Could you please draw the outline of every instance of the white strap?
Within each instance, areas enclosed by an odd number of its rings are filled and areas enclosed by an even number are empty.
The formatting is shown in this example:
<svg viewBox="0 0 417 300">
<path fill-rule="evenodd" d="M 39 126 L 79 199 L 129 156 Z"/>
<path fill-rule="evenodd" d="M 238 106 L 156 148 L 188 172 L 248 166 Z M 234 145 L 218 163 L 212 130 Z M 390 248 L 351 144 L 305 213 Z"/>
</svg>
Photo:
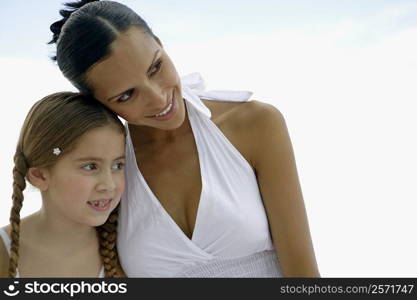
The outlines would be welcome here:
<svg viewBox="0 0 417 300">
<path fill-rule="evenodd" d="M 245 102 L 249 100 L 253 93 L 249 91 L 233 91 L 219 90 L 205 91 L 205 85 L 204 81 L 202 77 L 199 73 L 192 73 L 181 77 L 181 80 L 183 96 L 185 98 L 194 105 L 196 109 L 197 109 L 205 115 L 210 118 L 211 114 L 210 110 L 203 104 L 200 98 L 216 101 Z"/>
<path fill-rule="evenodd" d="M 11 242 L 9 237 L 7 233 L 4 229 L 0 228 L 0 235 L 2 239 L 6 249 L 7 249 L 9 255 L 10 257 L 10 248 Z"/>
</svg>

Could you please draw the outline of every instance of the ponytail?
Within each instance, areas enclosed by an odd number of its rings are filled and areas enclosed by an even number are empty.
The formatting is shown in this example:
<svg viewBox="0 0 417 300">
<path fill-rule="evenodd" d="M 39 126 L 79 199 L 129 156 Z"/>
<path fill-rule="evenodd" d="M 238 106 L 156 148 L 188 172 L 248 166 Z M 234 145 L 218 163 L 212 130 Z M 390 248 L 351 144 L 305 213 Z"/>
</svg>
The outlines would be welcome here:
<svg viewBox="0 0 417 300">
<path fill-rule="evenodd" d="M 63 9 L 59 11 L 60 15 L 63 17 L 61 20 L 55 22 L 50 25 L 50 29 L 53 34 L 52 40 L 48 42 L 48 44 L 52 44 L 57 43 L 58 40 L 63 26 L 69 18 L 71 15 L 73 13 L 80 8 L 85 5 L 92 2 L 98 1 L 100 0 L 80 0 L 82 1 L 75 2 L 71 2 L 65 3 L 65 6 L 69 9 Z M 52 56 L 52 60 L 56 61 L 56 56 Z"/>
<path fill-rule="evenodd" d="M 93 87 L 88 84 L 86 74 L 90 67 L 101 61 L 111 54 L 111 45 L 117 38 L 121 34 L 134 26 L 140 29 L 154 38 L 159 42 L 159 40 L 153 33 L 151 29 L 148 25 L 138 14 L 128 7 L 118 2 L 112 1 L 83 0 L 81 1 L 67 3 L 65 8 L 59 11 L 62 19 L 53 23 L 50 28 L 53 34 L 52 38 L 48 44 L 56 44 L 56 54 L 50 58 L 56 62 L 64 76 L 83 94 L 94 94 Z"/>
</svg>

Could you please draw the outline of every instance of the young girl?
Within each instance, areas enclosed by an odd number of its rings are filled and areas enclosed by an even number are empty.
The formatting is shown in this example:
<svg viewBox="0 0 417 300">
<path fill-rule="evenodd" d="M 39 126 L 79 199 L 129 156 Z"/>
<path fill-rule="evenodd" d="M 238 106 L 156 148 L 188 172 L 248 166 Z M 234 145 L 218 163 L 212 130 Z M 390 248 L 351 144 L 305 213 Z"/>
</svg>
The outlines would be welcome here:
<svg viewBox="0 0 417 300">
<path fill-rule="evenodd" d="M 23 125 L 14 158 L 15 165 L 13 171 L 13 205 L 10 217 L 10 225 L 0 229 L 0 235 L 3 241 L 0 245 L 0 277 L 122 277 L 122 271 L 118 265 L 118 258 L 115 247 L 117 219 L 117 209 L 124 186 L 125 129 L 117 116 L 97 102 L 77 93 L 63 92 L 50 95 L 37 102 L 29 112 Z M 23 191 L 26 185 L 25 179 L 41 191 L 42 206 L 39 211 L 21 220 L 19 215 L 23 201 Z"/>
</svg>

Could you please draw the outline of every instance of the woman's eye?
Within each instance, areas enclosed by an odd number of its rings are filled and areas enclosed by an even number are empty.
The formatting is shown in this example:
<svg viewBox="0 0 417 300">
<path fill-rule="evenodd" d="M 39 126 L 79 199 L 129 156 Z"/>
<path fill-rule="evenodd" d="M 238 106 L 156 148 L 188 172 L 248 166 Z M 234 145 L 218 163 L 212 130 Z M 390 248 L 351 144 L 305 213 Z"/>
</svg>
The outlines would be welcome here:
<svg viewBox="0 0 417 300">
<path fill-rule="evenodd" d="M 111 167 L 114 169 L 118 170 L 122 170 L 124 167 L 124 163 L 120 162 L 116 163 Z"/>
<path fill-rule="evenodd" d="M 81 167 L 84 168 L 82 169 L 89 171 L 96 170 L 97 168 L 96 164 L 92 163 L 91 164 L 87 164 Z"/>
<path fill-rule="evenodd" d="M 160 70 L 162 62 L 162 60 L 159 60 L 149 71 L 149 72 L 151 76 L 158 72 Z"/>
<path fill-rule="evenodd" d="M 127 91 L 120 96 L 117 100 L 117 102 L 125 102 L 130 99 L 131 96 L 133 92 L 133 89 L 131 89 Z"/>
</svg>

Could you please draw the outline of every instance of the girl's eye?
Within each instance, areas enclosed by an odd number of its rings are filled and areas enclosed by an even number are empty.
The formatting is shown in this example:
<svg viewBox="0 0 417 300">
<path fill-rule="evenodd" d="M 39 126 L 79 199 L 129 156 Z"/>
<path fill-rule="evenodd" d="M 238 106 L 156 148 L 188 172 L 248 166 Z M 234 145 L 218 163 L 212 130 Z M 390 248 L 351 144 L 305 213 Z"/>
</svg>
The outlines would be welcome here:
<svg viewBox="0 0 417 300">
<path fill-rule="evenodd" d="M 91 164 L 87 164 L 81 167 L 84 168 L 82 169 L 89 171 L 96 170 L 97 168 L 96 164 L 92 163 Z"/>
<path fill-rule="evenodd" d="M 151 76 L 157 73 L 160 69 L 162 64 L 162 60 L 158 60 L 154 65 L 149 71 L 150 76 Z"/>
<path fill-rule="evenodd" d="M 130 99 L 130 98 L 132 95 L 134 90 L 132 89 L 131 89 L 127 91 L 120 96 L 117 100 L 117 102 L 125 102 Z"/>
<path fill-rule="evenodd" d="M 118 170 L 122 170 L 124 167 L 124 163 L 120 162 L 116 163 L 111 167 L 114 169 Z"/>
</svg>

